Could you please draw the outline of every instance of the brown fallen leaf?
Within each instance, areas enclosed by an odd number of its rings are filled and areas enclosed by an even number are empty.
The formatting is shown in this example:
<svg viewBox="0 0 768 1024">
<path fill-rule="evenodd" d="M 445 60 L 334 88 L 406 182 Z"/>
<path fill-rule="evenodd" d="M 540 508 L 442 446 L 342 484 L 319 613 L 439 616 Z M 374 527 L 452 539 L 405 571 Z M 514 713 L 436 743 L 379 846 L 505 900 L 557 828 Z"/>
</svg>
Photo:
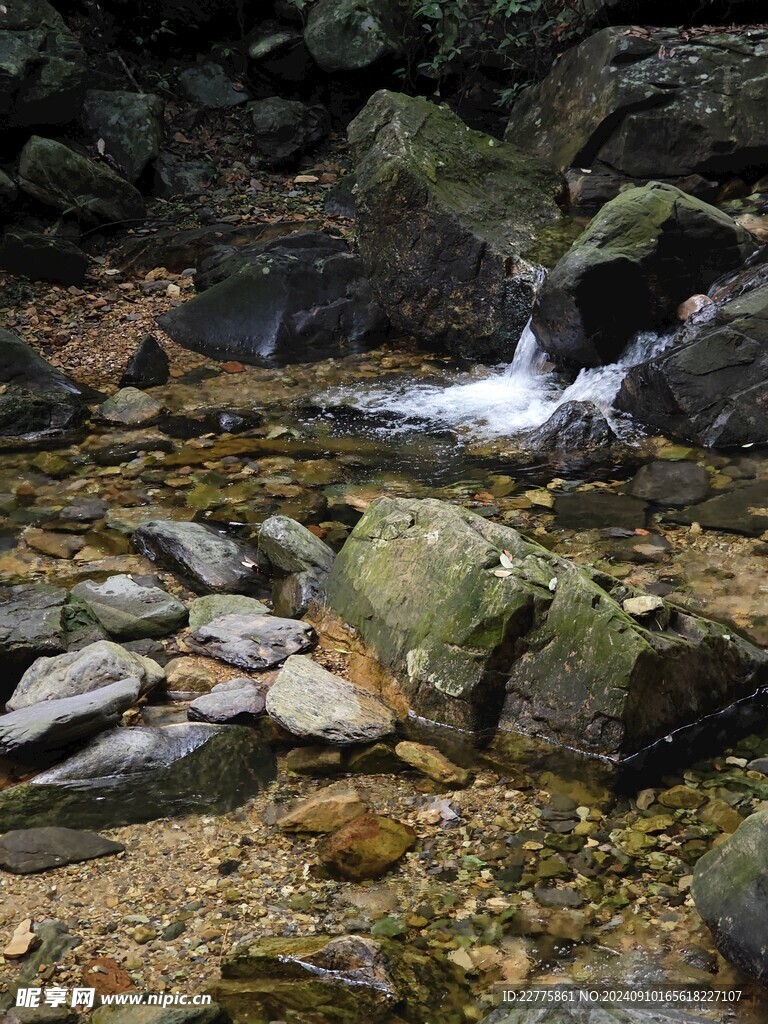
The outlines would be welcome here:
<svg viewBox="0 0 768 1024">
<path fill-rule="evenodd" d="M 18 959 L 25 956 L 40 944 L 40 940 L 36 934 L 32 931 L 32 919 L 25 919 L 19 925 L 14 932 L 11 940 L 7 947 L 3 950 L 3 955 L 9 959 Z"/>
</svg>

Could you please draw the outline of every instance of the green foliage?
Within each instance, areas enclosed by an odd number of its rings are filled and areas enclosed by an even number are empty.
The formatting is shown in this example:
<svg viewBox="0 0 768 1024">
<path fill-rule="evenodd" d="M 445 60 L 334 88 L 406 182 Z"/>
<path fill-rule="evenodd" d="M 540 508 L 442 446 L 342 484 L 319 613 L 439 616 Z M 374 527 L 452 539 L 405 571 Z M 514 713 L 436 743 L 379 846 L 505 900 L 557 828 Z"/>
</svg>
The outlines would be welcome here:
<svg viewBox="0 0 768 1024">
<path fill-rule="evenodd" d="M 500 83 L 497 92 L 499 106 L 509 106 L 518 90 L 542 75 L 557 52 L 574 41 L 583 23 L 578 0 L 409 0 L 414 16 L 426 38 L 427 56 L 419 65 L 420 72 L 436 80 L 438 87 L 448 78 L 458 78 L 467 82 L 480 70 L 489 73 Z"/>
</svg>

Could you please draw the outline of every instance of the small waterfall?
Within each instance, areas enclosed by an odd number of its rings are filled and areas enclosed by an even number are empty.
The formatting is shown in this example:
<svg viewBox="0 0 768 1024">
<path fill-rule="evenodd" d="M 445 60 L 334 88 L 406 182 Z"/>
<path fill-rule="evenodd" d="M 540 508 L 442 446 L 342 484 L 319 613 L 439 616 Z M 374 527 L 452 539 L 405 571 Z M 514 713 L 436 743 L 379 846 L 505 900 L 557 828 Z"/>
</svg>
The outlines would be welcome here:
<svg viewBox="0 0 768 1024">
<path fill-rule="evenodd" d="M 437 429 L 453 429 L 479 437 L 496 438 L 520 434 L 543 424 L 561 404 L 571 401 L 591 401 L 601 408 L 620 434 L 627 429 L 613 414 L 613 403 L 628 368 L 659 354 L 672 342 L 673 334 L 639 333 L 628 346 L 617 363 L 582 371 L 571 385 L 563 388 L 554 372 L 546 370 L 548 356 L 539 346 L 529 321 L 522 333 L 511 364 L 491 369 L 483 378 L 442 386 L 410 379 L 362 390 L 359 386 L 339 388 L 323 396 L 329 411 L 342 404 L 373 416 L 385 416 L 390 425 L 393 417 L 402 419 L 402 428 L 387 426 L 387 433 L 414 431 L 414 423 L 427 421 Z"/>
</svg>

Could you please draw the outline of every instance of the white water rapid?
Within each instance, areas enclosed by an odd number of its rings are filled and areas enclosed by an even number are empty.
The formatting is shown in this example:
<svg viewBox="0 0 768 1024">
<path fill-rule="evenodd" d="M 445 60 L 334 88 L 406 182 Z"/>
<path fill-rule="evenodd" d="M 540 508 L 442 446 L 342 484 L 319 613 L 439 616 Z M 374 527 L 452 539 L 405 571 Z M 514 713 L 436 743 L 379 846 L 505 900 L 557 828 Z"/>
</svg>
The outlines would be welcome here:
<svg viewBox="0 0 768 1024">
<path fill-rule="evenodd" d="M 473 436 L 490 438 L 515 435 L 542 425 L 559 406 L 568 401 L 591 401 L 601 408 L 620 434 L 627 429 L 614 414 L 613 404 L 627 369 L 665 350 L 673 336 L 646 332 L 636 336 L 617 363 L 593 369 L 582 370 L 571 386 L 563 388 L 554 373 L 547 369 L 547 357 L 538 344 L 529 324 L 523 331 L 511 364 L 489 369 L 486 375 L 469 381 L 444 385 L 420 382 L 411 378 L 366 388 L 361 384 L 336 389 L 323 397 L 329 412 L 341 404 L 373 417 L 386 416 L 388 423 L 387 432 L 414 430 L 414 420 L 430 422 L 436 429 L 458 429 Z M 391 423 L 402 418 L 402 427 Z"/>
</svg>

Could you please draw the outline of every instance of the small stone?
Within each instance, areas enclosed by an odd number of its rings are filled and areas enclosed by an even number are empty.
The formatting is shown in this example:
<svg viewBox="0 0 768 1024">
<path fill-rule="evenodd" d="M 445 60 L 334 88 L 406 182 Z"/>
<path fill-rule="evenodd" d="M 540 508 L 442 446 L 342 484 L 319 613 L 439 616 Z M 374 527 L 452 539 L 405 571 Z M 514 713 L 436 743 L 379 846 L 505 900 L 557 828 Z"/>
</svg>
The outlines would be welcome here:
<svg viewBox="0 0 768 1024">
<path fill-rule="evenodd" d="M 149 926 L 143 925 L 139 925 L 130 933 L 130 937 L 137 943 L 141 945 L 146 944 L 157 937 L 157 931 Z"/>
<path fill-rule="evenodd" d="M 354 881 L 379 877 L 400 860 L 403 855 L 416 844 L 417 837 L 415 831 L 405 823 L 385 817 L 369 813 L 358 817 L 326 838 L 318 850 L 321 863 L 333 874 Z"/>
<path fill-rule="evenodd" d="M 99 414 L 106 422 L 124 425 L 140 425 L 148 423 L 157 418 L 162 410 L 162 405 L 157 400 L 136 388 L 129 387 L 121 389 L 104 403 L 99 409 Z"/>
<path fill-rule="evenodd" d="M 17 927 L 14 932 L 10 942 L 3 950 L 3 955 L 8 959 L 19 959 L 25 956 L 32 950 L 40 945 L 40 941 L 33 931 L 31 919 L 24 919 Z"/>
<path fill-rule="evenodd" d="M 277 824 L 280 829 L 287 832 L 326 833 L 333 832 L 349 822 L 363 815 L 368 809 L 361 797 L 356 791 L 331 789 L 322 792 L 292 805 L 279 815 Z"/>
<path fill-rule="evenodd" d="M 195 699 L 188 708 L 188 718 L 192 721 L 199 721 L 217 724 L 244 724 L 253 725 L 265 711 L 266 686 L 247 678 L 237 678 L 218 684 L 212 688 L 211 692 Z"/>
<path fill-rule="evenodd" d="M 636 618 L 643 618 L 658 613 L 664 612 L 665 608 L 664 602 L 660 597 L 653 595 L 644 595 L 625 600 L 621 605 L 624 611 Z"/>
<path fill-rule="evenodd" d="M 456 765 L 434 747 L 410 741 L 404 741 L 397 744 L 395 748 L 395 754 L 406 763 L 431 779 L 443 785 L 463 787 L 469 783 L 471 776 L 467 770 Z"/>
<path fill-rule="evenodd" d="M 171 660 L 166 666 L 166 677 L 168 690 L 182 692 L 209 693 L 216 683 L 216 675 L 213 668 L 200 659 L 189 657 L 181 657 Z"/>
<path fill-rule="evenodd" d="M 702 793 L 692 789 L 684 785 L 678 785 L 661 793 L 658 799 L 663 806 L 674 809 L 695 809 L 701 806 L 707 802 L 707 797 Z"/>
</svg>

